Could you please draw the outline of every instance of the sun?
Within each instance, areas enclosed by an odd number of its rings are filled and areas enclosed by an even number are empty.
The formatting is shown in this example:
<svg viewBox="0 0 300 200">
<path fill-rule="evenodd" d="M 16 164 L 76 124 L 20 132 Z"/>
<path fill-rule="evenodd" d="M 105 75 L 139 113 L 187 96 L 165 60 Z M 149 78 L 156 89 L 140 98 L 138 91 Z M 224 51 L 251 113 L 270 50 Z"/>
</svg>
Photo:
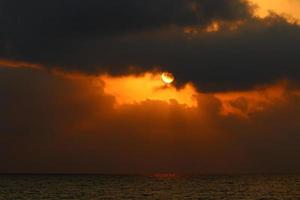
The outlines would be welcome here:
<svg viewBox="0 0 300 200">
<path fill-rule="evenodd" d="M 162 81 L 167 84 L 171 84 L 175 79 L 175 78 L 172 73 L 168 72 L 163 72 L 161 76 Z"/>
</svg>

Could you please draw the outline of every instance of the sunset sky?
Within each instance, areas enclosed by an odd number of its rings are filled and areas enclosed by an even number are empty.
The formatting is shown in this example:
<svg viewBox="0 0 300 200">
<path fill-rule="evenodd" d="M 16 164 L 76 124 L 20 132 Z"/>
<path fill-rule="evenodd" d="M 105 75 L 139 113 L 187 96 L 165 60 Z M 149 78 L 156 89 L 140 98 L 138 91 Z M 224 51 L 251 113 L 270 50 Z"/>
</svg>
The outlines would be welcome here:
<svg viewBox="0 0 300 200">
<path fill-rule="evenodd" d="M 201 173 L 285 173 L 300 172 L 300 0 L 80 0 L 0 0 L 0 173 Z M 166 77 L 162 81 L 162 72 Z"/>
</svg>

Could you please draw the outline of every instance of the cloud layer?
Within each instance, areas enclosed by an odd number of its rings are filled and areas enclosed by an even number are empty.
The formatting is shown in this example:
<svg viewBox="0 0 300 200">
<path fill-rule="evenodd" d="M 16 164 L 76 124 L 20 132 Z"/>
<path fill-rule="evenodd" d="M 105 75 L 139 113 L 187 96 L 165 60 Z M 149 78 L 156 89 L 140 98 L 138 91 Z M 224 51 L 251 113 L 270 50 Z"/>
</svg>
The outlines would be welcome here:
<svg viewBox="0 0 300 200">
<path fill-rule="evenodd" d="M 222 114 L 223 103 L 229 103 L 220 97 L 208 94 L 197 94 L 198 107 L 189 108 L 174 101 L 170 102 L 154 100 L 149 100 L 115 107 L 116 97 L 103 93 L 103 84 L 94 81 L 98 77 L 77 75 L 52 75 L 43 71 L 37 71 L 33 69 L 23 69 L 1 68 L 0 73 L 0 91 L 1 127 L 0 152 L 1 172 L 33 172 L 129 173 L 177 172 L 186 173 L 227 173 L 250 172 L 296 172 L 300 165 L 298 157 L 299 147 L 299 117 L 300 99 L 299 94 L 283 86 L 283 92 L 274 95 L 272 91 L 257 91 L 257 95 L 266 100 L 254 102 L 257 109 L 250 112 L 247 118 L 234 113 L 227 115 Z M 259 98 L 251 94 L 240 94 L 230 100 L 231 106 L 245 112 L 245 105 L 252 105 L 254 100 Z"/>
<path fill-rule="evenodd" d="M 147 1 L 139 1 L 135 0 L 121 1 L 116 0 L 110 1 L 49 1 L 43 2 L 31 0 L 26 2 L 2 0 L 0 50 L 0 56 L 4 59 L 18 60 L 42 64 L 48 67 L 59 67 L 65 70 L 78 70 L 87 73 L 98 73 L 107 72 L 116 75 L 149 71 L 155 68 L 172 71 L 177 78 L 178 85 L 188 82 L 193 82 L 199 90 L 209 92 L 229 90 L 245 90 L 260 84 L 266 84 L 284 78 L 299 81 L 299 37 L 300 29 L 298 25 L 290 23 L 284 18 L 274 14 L 264 19 L 253 17 L 253 7 L 248 1 L 234 0 L 225 0 L 209 1 L 205 0 Z M 216 22 L 226 24 L 219 28 L 219 32 L 205 33 L 205 28 Z M 198 30 L 197 34 L 189 34 L 183 31 L 188 28 Z M 128 70 L 132 66 L 136 66 L 135 70 Z"/>
</svg>

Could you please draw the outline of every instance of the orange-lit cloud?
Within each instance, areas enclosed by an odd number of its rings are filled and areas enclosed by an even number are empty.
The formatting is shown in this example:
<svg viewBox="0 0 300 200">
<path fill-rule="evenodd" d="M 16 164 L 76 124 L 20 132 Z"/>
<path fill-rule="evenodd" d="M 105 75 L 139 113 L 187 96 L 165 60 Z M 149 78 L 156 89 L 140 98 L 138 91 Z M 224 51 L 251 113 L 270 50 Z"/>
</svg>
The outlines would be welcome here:
<svg viewBox="0 0 300 200">
<path fill-rule="evenodd" d="M 130 104 L 139 103 L 148 100 L 157 100 L 169 102 L 172 101 L 176 101 L 180 104 L 186 105 L 190 107 L 194 107 L 197 106 L 197 100 L 195 96 L 197 94 L 195 88 L 190 84 L 186 84 L 183 88 L 179 89 L 172 85 L 166 84 L 161 80 L 161 74 L 157 73 L 146 73 L 140 76 L 128 75 L 130 76 L 113 77 L 106 75 L 100 76 L 104 83 L 104 89 L 105 93 L 109 94 L 115 97 L 118 104 Z"/>
<path fill-rule="evenodd" d="M 186 34 L 200 34 L 204 32 L 209 33 L 217 32 L 223 30 L 234 31 L 236 30 L 245 23 L 245 20 L 228 21 L 221 21 L 215 20 L 213 21 L 205 27 L 189 26 L 183 28 L 183 32 Z"/>
<path fill-rule="evenodd" d="M 55 68 L 46 72 L 53 75 L 53 76 L 71 80 L 81 84 L 84 87 L 88 87 L 89 94 L 98 95 L 106 94 L 114 98 L 115 102 L 114 101 L 115 108 L 124 105 L 133 105 L 142 103 L 148 101 L 160 101 L 166 103 L 171 103 L 175 102 L 183 106 L 190 108 L 195 108 L 199 107 L 201 96 L 206 96 L 207 94 L 198 92 L 191 83 L 186 84 L 185 86 L 179 89 L 173 85 L 164 83 L 161 78 L 161 73 L 157 72 L 149 72 L 139 75 L 134 75 L 112 76 L 106 74 L 102 75 L 88 75 L 77 72 L 67 72 Z M 236 91 L 210 94 L 219 101 L 221 106 L 219 112 L 220 115 L 228 116 L 233 115 L 244 118 L 248 118 L 252 113 L 262 112 L 272 106 L 285 100 L 287 91 L 296 96 L 300 96 L 299 90 L 288 90 L 288 81 L 282 81 L 275 84 L 261 87 L 257 87 L 249 91 Z M 0 66 L 11 68 L 30 68 L 36 70 L 41 70 L 45 68 L 42 65 L 26 62 L 10 60 L 0 60 Z"/>
<path fill-rule="evenodd" d="M 102 75 L 88 75 L 77 72 L 68 72 L 57 69 L 47 70 L 46 73 L 50 73 L 52 76 L 76 82 L 78 86 L 85 87 L 89 93 L 97 96 L 105 94 L 110 96 L 115 99 L 113 103 L 116 108 L 123 105 L 134 105 L 149 101 L 160 101 L 166 103 L 173 103 L 175 102 L 185 107 L 197 109 L 202 106 L 201 103 L 201 96 L 212 95 L 216 100 L 220 102 L 220 107 L 219 114 L 226 116 L 233 115 L 244 118 L 248 118 L 251 114 L 259 112 L 264 112 L 267 108 L 285 100 L 285 96 L 287 92 L 290 92 L 295 95 L 299 95 L 299 90 L 288 91 L 288 82 L 286 81 L 282 81 L 275 84 L 261 87 L 257 87 L 248 91 L 233 91 L 208 94 L 198 92 L 191 83 L 189 83 L 178 89 L 174 85 L 164 83 L 161 78 L 161 73 L 155 72 L 149 72 L 139 75 L 134 75 L 112 76 L 106 74 Z M 0 64 L 6 67 L 19 68 L 31 68 L 37 70 L 45 69 L 41 65 L 25 62 L 4 60 L 0 60 Z"/>
<path fill-rule="evenodd" d="M 235 115 L 243 117 L 248 117 L 248 115 L 257 112 L 262 112 L 269 107 L 275 105 L 281 101 L 283 101 L 285 97 L 285 93 L 287 90 L 287 84 L 285 81 L 272 85 L 263 87 L 259 87 L 250 91 L 240 92 L 233 92 L 221 93 L 215 94 L 215 97 L 219 99 L 222 105 L 221 114 L 226 115 Z"/>
<path fill-rule="evenodd" d="M 293 23 L 299 23 L 300 17 L 300 0 L 249 0 L 254 6 L 255 4 L 254 15 L 263 18 L 267 17 L 271 12 L 284 16 L 288 22 Z M 190 26 L 184 27 L 184 33 L 189 34 L 198 34 L 203 32 L 207 32 L 209 33 L 213 32 L 217 32 L 221 30 L 227 30 L 232 31 L 236 30 L 246 22 L 247 20 L 224 21 L 220 20 L 213 20 L 208 26 L 204 27 Z"/>
<path fill-rule="evenodd" d="M 19 68 L 27 68 L 38 69 L 42 69 L 43 67 L 42 65 L 28 62 L 20 61 L 10 60 L 0 59 L 0 68 L 2 67 Z"/>
<path fill-rule="evenodd" d="M 177 89 L 173 86 L 164 84 L 161 79 L 160 74 L 149 72 L 139 76 L 129 75 L 130 76 L 113 77 L 105 75 L 99 77 L 103 82 L 104 92 L 115 97 L 117 105 L 135 104 L 144 102 L 148 100 L 157 100 L 165 102 L 170 102 L 175 101 L 180 104 L 187 106 L 191 108 L 202 107 L 200 99 L 203 96 L 211 95 L 219 101 L 221 106 L 220 109 L 219 114 L 224 116 L 233 115 L 244 118 L 248 118 L 252 113 L 263 112 L 270 107 L 284 101 L 288 86 L 287 81 L 283 81 L 270 85 L 261 87 L 257 87 L 249 91 L 238 91 L 210 94 L 200 93 L 190 84 L 185 85 L 182 89 Z M 293 91 L 294 94 L 297 94 L 297 91 Z"/>
</svg>

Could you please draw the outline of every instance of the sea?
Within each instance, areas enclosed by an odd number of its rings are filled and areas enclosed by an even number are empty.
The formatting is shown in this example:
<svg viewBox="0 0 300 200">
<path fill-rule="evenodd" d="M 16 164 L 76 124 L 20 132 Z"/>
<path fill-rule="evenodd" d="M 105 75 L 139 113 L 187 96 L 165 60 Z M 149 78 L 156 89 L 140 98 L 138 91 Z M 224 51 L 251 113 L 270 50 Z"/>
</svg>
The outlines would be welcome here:
<svg viewBox="0 0 300 200">
<path fill-rule="evenodd" d="M 59 199 L 70 200 L 77 199 L 75 200 L 118 199 L 139 199 L 143 200 L 152 199 L 158 200 L 187 199 L 199 199 L 204 200 L 217 199 L 240 200 L 287 200 L 300 199 L 300 176 L 296 175 L 188 175 L 166 174 L 141 175 L 60 175 L 0 175 L 0 200 L 29 200 L 33 199 L 40 200 L 54 200 Z"/>
</svg>

